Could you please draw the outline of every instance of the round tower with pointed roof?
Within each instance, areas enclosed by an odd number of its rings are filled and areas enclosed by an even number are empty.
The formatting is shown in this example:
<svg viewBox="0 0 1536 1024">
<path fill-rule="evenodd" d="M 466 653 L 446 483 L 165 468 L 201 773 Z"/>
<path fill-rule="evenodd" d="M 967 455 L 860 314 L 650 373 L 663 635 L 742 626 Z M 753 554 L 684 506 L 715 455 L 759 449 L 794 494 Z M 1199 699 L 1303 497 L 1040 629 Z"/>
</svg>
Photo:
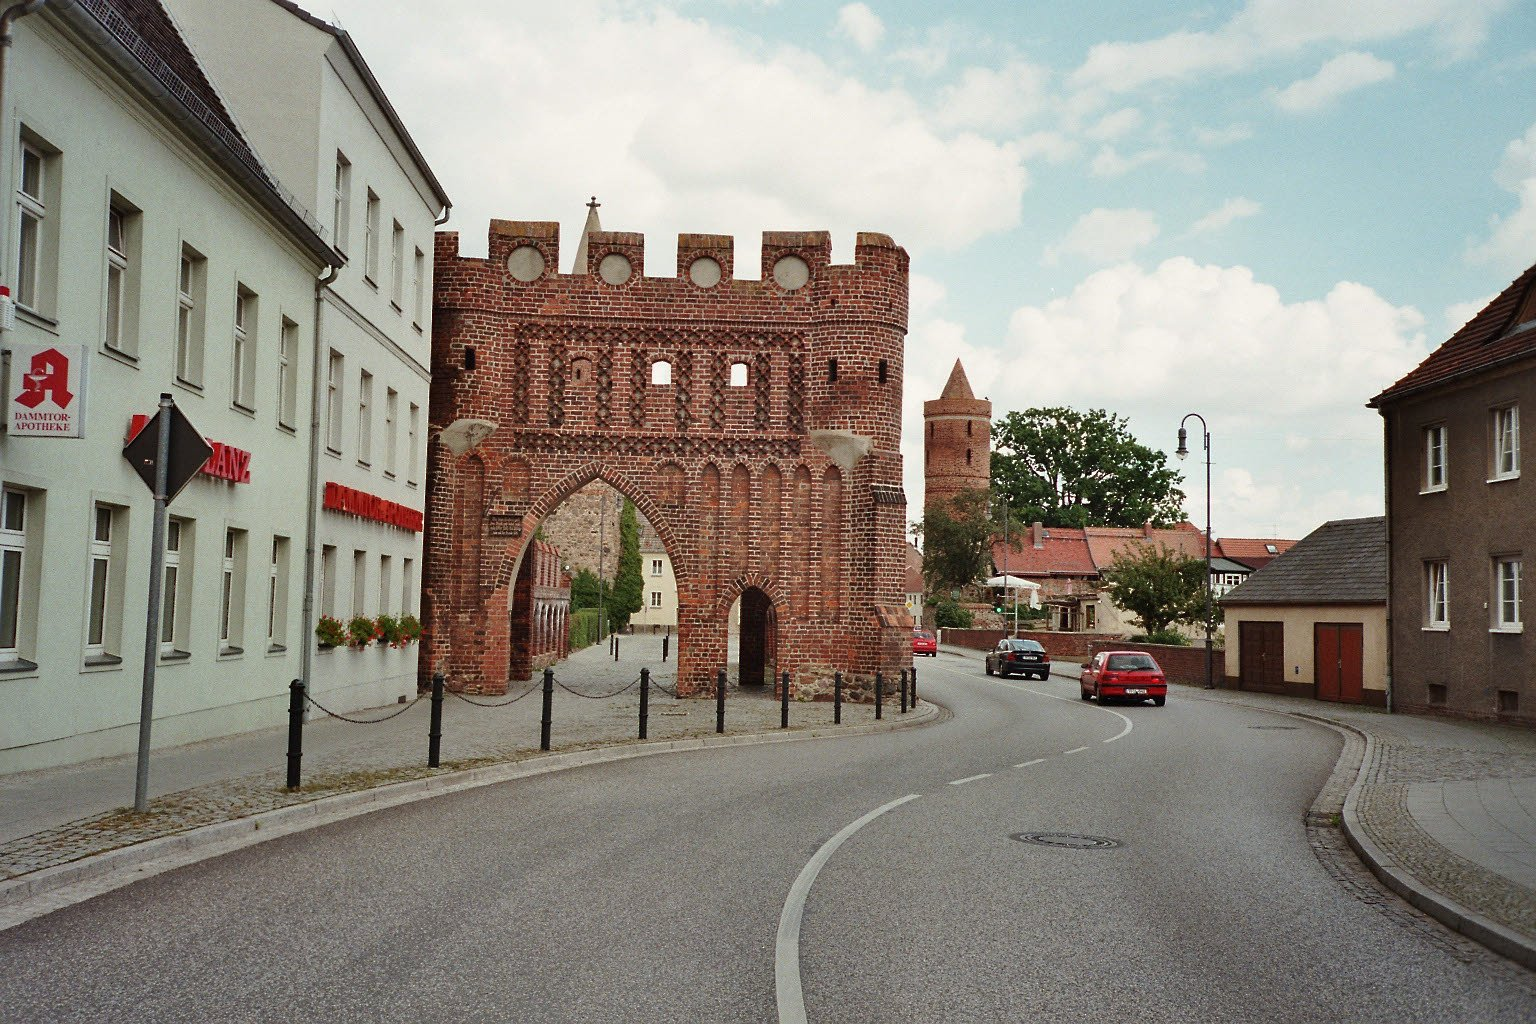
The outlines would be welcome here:
<svg viewBox="0 0 1536 1024">
<path fill-rule="evenodd" d="M 938 399 L 924 402 L 925 508 L 969 490 L 990 488 L 990 432 L 991 402 L 974 396 L 961 362 L 957 359 L 947 383 Z"/>
</svg>

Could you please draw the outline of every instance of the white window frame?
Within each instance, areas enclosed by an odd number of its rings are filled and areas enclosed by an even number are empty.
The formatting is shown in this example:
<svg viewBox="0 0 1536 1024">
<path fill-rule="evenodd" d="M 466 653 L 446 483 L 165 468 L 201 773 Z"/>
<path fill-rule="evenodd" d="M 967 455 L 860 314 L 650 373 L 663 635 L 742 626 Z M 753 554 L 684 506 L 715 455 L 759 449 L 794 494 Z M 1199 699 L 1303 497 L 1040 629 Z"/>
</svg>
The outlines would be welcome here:
<svg viewBox="0 0 1536 1024">
<path fill-rule="evenodd" d="M 180 603 L 188 588 L 189 581 L 183 571 L 182 551 L 191 539 L 188 521 L 172 518 L 166 524 L 161 602 L 161 620 L 159 626 L 159 651 L 162 659 L 182 653 L 176 645 L 185 631 L 185 619 L 181 612 Z"/>
<path fill-rule="evenodd" d="M 416 582 L 415 577 L 415 559 L 406 556 L 403 560 L 402 569 L 402 591 L 401 612 L 402 616 L 414 614 Z"/>
<path fill-rule="evenodd" d="M 357 461 L 360 466 L 371 467 L 372 434 L 371 419 L 371 410 L 373 387 L 373 374 L 365 370 L 360 370 L 358 400 L 357 438 Z"/>
<path fill-rule="evenodd" d="M 398 462 L 398 439 L 397 435 L 398 401 L 398 392 L 392 388 L 386 388 L 384 435 L 383 442 L 385 446 L 384 473 L 389 478 L 395 478 Z"/>
<path fill-rule="evenodd" d="M 328 358 L 327 370 L 326 421 L 326 446 L 331 454 L 340 455 L 342 448 L 342 410 L 345 357 L 335 349 L 331 349 Z"/>
<path fill-rule="evenodd" d="M 403 311 L 404 286 L 405 228 L 397 221 L 392 221 L 391 254 L 392 265 L 391 282 L 391 302 L 397 313 Z"/>
<path fill-rule="evenodd" d="M 1446 490 L 1448 486 L 1447 429 L 1443 423 L 1424 427 L 1424 470 L 1421 493 L 1432 493 Z"/>
<path fill-rule="evenodd" d="M 1523 605 L 1521 589 L 1522 575 L 1522 559 L 1518 556 L 1501 556 L 1494 560 L 1493 574 L 1494 590 L 1492 603 L 1494 611 L 1493 632 L 1523 632 Z"/>
<path fill-rule="evenodd" d="M 114 351 L 127 352 L 132 347 L 125 344 L 124 322 L 126 313 L 125 302 L 127 298 L 129 263 L 126 238 L 127 232 L 126 213 L 114 205 L 109 205 L 105 251 L 105 273 L 103 318 L 105 347 Z"/>
<path fill-rule="evenodd" d="M 206 264 L 206 259 L 189 246 L 183 245 L 178 266 L 175 374 L 179 382 L 197 389 L 201 389 L 203 378 L 203 334 Z"/>
<path fill-rule="evenodd" d="M 255 293 L 237 283 L 234 307 L 231 366 L 231 401 L 234 406 L 247 412 L 255 410 L 256 329 L 259 312 L 259 300 Z"/>
<path fill-rule="evenodd" d="M 379 602 L 377 611 L 379 615 L 389 614 L 391 606 L 393 578 L 393 557 L 388 554 L 381 554 L 380 558 L 379 579 Z"/>
<path fill-rule="evenodd" d="M 86 630 L 84 649 L 87 659 L 109 656 L 109 641 L 112 637 L 112 621 L 115 579 L 113 551 L 113 535 L 116 530 L 117 510 L 112 506 L 96 502 L 92 507 L 91 527 L 87 579 Z"/>
<path fill-rule="evenodd" d="M 408 436 L 407 485 L 414 487 L 418 484 L 419 462 L 419 444 L 418 446 L 420 407 L 415 403 L 410 403 L 408 413 Z"/>
<path fill-rule="evenodd" d="M 353 568 L 351 613 L 353 617 L 364 616 L 366 612 L 366 584 L 367 552 L 360 549 L 354 549 Z"/>
<path fill-rule="evenodd" d="M 425 287 L 425 266 L 426 262 L 423 250 L 418 247 L 414 249 L 413 268 L 413 325 L 419 332 L 424 321 Z"/>
<path fill-rule="evenodd" d="M 25 631 L 25 617 L 23 612 L 28 566 L 26 537 L 28 517 L 31 511 L 28 492 L 10 488 L 0 489 L 0 628 L 6 628 L 0 635 L 0 665 L 13 664 L 21 660 L 20 652 Z M 5 570 L 7 564 L 14 567 L 8 574 Z M 8 618 L 10 622 L 8 629 L 3 625 Z"/>
<path fill-rule="evenodd" d="M 336 590 L 339 555 L 337 545 L 322 545 L 320 564 L 321 579 L 319 587 L 320 605 L 320 613 L 336 618 Z"/>
<path fill-rule="evenodd" d="M 1449 605 L 1448 560 L 1431 560 L 1426 562 L 1424 576 L 1426 588 L 1425 628 L 1432 630 L 1449 630 Z"/>
<path fill-rule="evenodd" d="M 275 534 L 272 539 L 268 581 L 267 633 L 268 653 L 279 653 L 286 650 L 287 628 L 287 591 L 289 547 L 289 538 Z"/>
<path fill-rule="evenodd" d="M 333 200 L 332 225 L 335 248 L 344 253 L 348 246 L 350 207 L 351 163 L 339 149 L 336 154 L 335 175 L 333 185 Z"/>
<path fill-rule="evenodd" d="M 245 606 L 245 571 L 247 531 L 229 526 L 225 531 L 222 554 L 223 555 L 221 589 L 219 651 L 222 656 L 243 654 Z"/>
<path fill-rule="evenodd" d="M 370 187 L 366 193 L 364 249 L 364 274 L 366 282 L 376 288 L 378 279 L 380 220 L 380 199 Z"/>
<path fill-rule="evenodd" d="M 294 429 L 297 413 L 297 358 L 299 346 L 299 325 L 286 317 L 282 317 L 279 339 L 277 392 L 278 396 L 278 412 L 277 421 L 279 426 Z"/>
<path fill-rule="evenodd" d="M 661 609 L 663 596 L 661 591 L 650 591 L 650 607 L 653 609 Z"/>
<path fill-rule="evenodd" d="M 664 564 L 662 559 L 654 557 L 651 561 L 651 571 L 650 575 L 654 577 L 659 577 L 663 575 Z"/>
<path fill-rule="evenodd" d="M 1520 475 L 1520 454 L 1518 405 L 1513 403 L 1491 410 L 1492 474 L 1489 482 L 1517 479 Z"/>
<path fill-rule="evenodd" d="M 23 141 L 21 145 L 21 166 L 16 193 L 18 220 L 16 279 L 16 301 L 26 308 L 41 312 L 44 295 L 43 263 L 46 255 L 45 235 L 50 226 L 47 220 L 49 154 L 31 143 Z M 29 186 L 29 168 L 34 181 Z"/>
</svg>

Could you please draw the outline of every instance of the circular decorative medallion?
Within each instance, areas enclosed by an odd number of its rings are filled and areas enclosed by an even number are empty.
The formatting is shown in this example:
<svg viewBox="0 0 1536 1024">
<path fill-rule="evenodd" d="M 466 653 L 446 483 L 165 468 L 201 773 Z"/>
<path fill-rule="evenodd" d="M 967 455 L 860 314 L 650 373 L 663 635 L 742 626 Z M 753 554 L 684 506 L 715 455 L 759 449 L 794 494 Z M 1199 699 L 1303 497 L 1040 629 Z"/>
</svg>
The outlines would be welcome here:
<svg viewBox="0 0 1536 1024">
<path fill-rule="evenodd" d="M 508 270 L 514 279 L 526 283 L 536 280 L 543 275 L 545 268 L 545 260 L 540 250 L 533 246 L 524 245 L 513 250 L 509 255 L 507 261 Z"/>
<path fill-rule="evenodd" d="M 792 255 L 783 257 L 776 261 L 773 268 L 773 279 L 784 291 L 794 291 L 804 286 L 809 281 L 809 268 L 803 259 Z"/>
<path fill-rule="evenodd" d="M 599 275 L 604 282 L 613 286 L 621 285 L 627 282 L 632 274 L 632 265 L 629 259 L 621 253 L 610 253 L 603 257 L 599 264 Z"/>
<path fill-rule="evenodd" d="M 703 288 L 711 288 L 721 280 L 722 274 L 721 266 L 715 259 L 708 257 L 700 257 L 691 263 L 688 271 L 690 280 L 697 286 Z"/>
</svg>

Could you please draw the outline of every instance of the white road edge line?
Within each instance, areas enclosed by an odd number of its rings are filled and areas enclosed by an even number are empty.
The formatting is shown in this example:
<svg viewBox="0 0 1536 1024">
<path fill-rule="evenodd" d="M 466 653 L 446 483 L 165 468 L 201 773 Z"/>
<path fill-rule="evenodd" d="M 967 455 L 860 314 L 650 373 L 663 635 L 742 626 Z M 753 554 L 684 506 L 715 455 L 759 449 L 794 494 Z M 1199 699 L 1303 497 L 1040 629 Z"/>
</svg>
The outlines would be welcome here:
<svg viewBox="0 0 1536 1024">
<path fill-rule="evenodd" d="M 1123 737 L 1131 732 L 1133 727 L 1133 721 L 1126 716 L 1095 703 L 1091 705 L 1119 718 L 1125 723 L 1125 727 L 1113 737 L 1100 741 L 1104 743 L 1111 743 Z M 1030 694 L 1071 702 L 1073 698 L 1043 692 L 1022 686 L 1015 686 L 1011 684 L 989 679 L 999 685 L 1006 685 Z"/>
<path fill-rule="evenodd" d="M 1025 768 L 1043 762 L 1046 758 L 1038 758 L 1033 760 L 1013 765 L 1014 768 Z"/>
<path fill-rule="evenodd" d="M 807 1020 L 800 977 L 799 939 L 802 918 L 807 897 L 820 870 L 841 845 L 861 828 L 888 812 L 906 803 L 919 798 L 921 794 L 910 794 L 871 811 L 845 827 L 820 847 L 803 868 L 792 885 L 781 914 L 776 943 L 775 967 L 778 1020 L 783 1024 L 806 1024 Z"/>
<path fill-rule="evenodd" d="M 1084 751 L 1090 748 L 1086 746 L 1082 746 L 1075 748 L 1071 749 L 1064 752 L 1066 754 L 1070 754 Z"/>
<path fill-rule="evenodd" d="M 992 773 L 984 773 L 952 781 L 947 784 L 952 786 L 957 786 L 991 777 Z"/>
</svg>

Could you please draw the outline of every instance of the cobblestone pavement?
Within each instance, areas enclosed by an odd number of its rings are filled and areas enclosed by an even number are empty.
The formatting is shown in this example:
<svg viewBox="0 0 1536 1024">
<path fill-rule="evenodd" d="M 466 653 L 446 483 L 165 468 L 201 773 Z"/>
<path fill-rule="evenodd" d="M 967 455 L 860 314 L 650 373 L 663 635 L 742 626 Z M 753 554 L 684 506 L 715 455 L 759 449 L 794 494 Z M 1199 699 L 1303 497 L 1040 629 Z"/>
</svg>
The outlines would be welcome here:
<svg viewBox="0 0 1536 1024">
<path fill-rule="evenodd" d="M 259 734 L 196 745 L 197 756 L 177 769 L 188 785 L 153 797 L 144 813 L 123 806 L 84 814 L 106 779 L 119 786 L 125 778 L 130 802 L 135 759 L 123 756 L 68 769 L 22 774 L 0 779 L 0 798 L 33 790 L 46 794 L 50 806 L 27 817 L 29 824 L 52 818 L 46 826 L 0 841 L 0 881 L 203 826 L 339 794 L 476 767 L 539 757 L 543 689 L 537 678 L 513 687 L 505 697 L 446 697 L 440 769 L 426 768 L 430 701 L 423 698 L 408 706 L 347 714 L 365 725 L 322 716 L 306 725 L 302 789 L 290 792 L 285 787 L 286 725 Z M 660 637 L 622 636 L 617 662 L 602 644 L 582 651 L 557 667 L 552 709 L 551 748 L 555 753 L 637 742 L 641 666 L 653 669 L 647 739 L 670 740 L 715 735 L 716 705 L 713 699 L 677 699 L 672 694 L 676 662 L 660 662 Z M 727 686 L 726 731 L 728 735 L 777 731 L 782 709 L 770 690 Z M 790 730 L 831 727 L 835 711 L 829 702 L 790 702 Z M 844 704 L 841 724 L 847 727 L 874 725 L 874 706 Z M 890 726 L 902 719 L 896 684 L 883 710 Z M 150 761 L 154 762 L 174 756 L 157 750 Z"/>
</svg>

